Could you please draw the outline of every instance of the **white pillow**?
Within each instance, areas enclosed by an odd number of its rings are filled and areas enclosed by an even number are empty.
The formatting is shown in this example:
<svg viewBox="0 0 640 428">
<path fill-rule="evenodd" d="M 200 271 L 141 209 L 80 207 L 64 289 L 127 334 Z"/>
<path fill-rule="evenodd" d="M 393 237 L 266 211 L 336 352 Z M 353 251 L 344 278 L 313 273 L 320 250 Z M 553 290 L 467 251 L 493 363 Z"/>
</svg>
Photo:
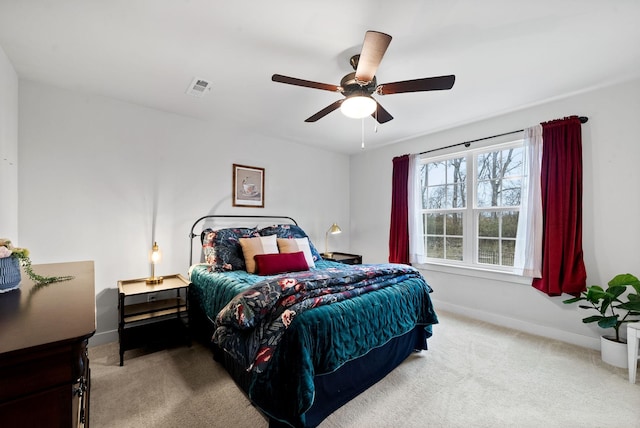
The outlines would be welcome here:
<svg viewBox="0 0 640 428">
<path fill-rule="evenodd" d="M 240 238 L 240 244 L 242 248 L 243 254 L 245 260 L 246 270 L 249 273 L 256 273 L 257 269 L 255 259 L 255 255 L 264 254 L 272 254 L 279 253 L 275 234 L 266 236 L 247 238 Z"/>
<path fill-rule="evenodd" d="M 308 238 L 278 238 L 277 241 L 278 248 L 281 253 L 293 253 L 302 251 L 303 252 L 309 268 L 314 268 L 315 264 L 313 260 L 313 257 L 311 252 Z"/>
</svg>

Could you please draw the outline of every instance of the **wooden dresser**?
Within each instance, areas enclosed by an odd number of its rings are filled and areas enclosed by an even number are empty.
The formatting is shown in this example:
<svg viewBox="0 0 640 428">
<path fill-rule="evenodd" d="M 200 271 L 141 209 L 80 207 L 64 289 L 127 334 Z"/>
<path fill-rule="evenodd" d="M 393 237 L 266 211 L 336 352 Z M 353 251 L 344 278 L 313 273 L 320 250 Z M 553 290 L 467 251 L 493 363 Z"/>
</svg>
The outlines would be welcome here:
<svg viewBox="0 0 640 428">
<path fill-rule="evenodd" d="M 0 427 L 67 427 L 89 426 L 90 371 L 87 350 L 88 339 L 94 334 L 96 327 L 96 315 L 94 277 L 94 265 L 92 261 L 80 262 L 34 265 L 33 270 L 41 276 L 75 276 L 72 280 L 35 288 L 33 283 L 23 272 L 20 289 L 0 294 Z"/>
</svg>

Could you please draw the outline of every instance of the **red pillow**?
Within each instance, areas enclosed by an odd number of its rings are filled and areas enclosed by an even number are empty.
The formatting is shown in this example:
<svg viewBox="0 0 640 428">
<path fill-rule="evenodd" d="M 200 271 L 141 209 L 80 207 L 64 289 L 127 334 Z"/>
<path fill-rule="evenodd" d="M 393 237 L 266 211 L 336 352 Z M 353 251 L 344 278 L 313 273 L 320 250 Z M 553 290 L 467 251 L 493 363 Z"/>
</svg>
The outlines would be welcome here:
<svg viewBox="0 0 640 428">
<path fill-rule="evenodd" d="M 257 267 L 257 273 L 260 275 L 273 275 L 281 273 L 289 272 L 304 271 L 309 269 L 304 253 L 301 250 L 300 252 L 290 253 L 261 254 L 255 256 L 255 260 Z"/>
</svg>

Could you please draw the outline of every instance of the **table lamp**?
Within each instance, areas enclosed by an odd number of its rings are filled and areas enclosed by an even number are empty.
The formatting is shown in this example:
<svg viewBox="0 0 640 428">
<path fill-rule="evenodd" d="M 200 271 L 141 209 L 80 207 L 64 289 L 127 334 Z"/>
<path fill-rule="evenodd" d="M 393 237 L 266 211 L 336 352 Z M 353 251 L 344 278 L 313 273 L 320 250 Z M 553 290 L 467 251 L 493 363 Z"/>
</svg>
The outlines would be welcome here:
<svg viewBox="0 0 640 428">
<path fill-rule="evenodd" d="M 338 234 L 342 232 L 340 227 L 336 224 L 338 223 L 333 223 L 329 229 L 327 230 L 325 238 L 325 254 L 327 257 L 331 257 L 331 253 L 328 252 L 328 240 L 329 234 Z"/>
</svg>

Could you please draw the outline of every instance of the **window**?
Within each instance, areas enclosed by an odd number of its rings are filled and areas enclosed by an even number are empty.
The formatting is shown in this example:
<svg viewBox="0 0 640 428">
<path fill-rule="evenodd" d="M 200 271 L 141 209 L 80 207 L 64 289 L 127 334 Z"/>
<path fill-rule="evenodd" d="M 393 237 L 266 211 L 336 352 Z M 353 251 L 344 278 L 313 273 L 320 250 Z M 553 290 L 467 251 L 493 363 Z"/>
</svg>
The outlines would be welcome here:
<svg viewBox="0 0 640 428">
<path fill-rule="evenodd" d="M 425 253 L 428 261 L 506 270 L 514 265 L 515 244 L 520 212 L 523 177 L 523 145 L 521 141 L 435 158 L 422 158 L 419 168 Z"/>
</svg>

